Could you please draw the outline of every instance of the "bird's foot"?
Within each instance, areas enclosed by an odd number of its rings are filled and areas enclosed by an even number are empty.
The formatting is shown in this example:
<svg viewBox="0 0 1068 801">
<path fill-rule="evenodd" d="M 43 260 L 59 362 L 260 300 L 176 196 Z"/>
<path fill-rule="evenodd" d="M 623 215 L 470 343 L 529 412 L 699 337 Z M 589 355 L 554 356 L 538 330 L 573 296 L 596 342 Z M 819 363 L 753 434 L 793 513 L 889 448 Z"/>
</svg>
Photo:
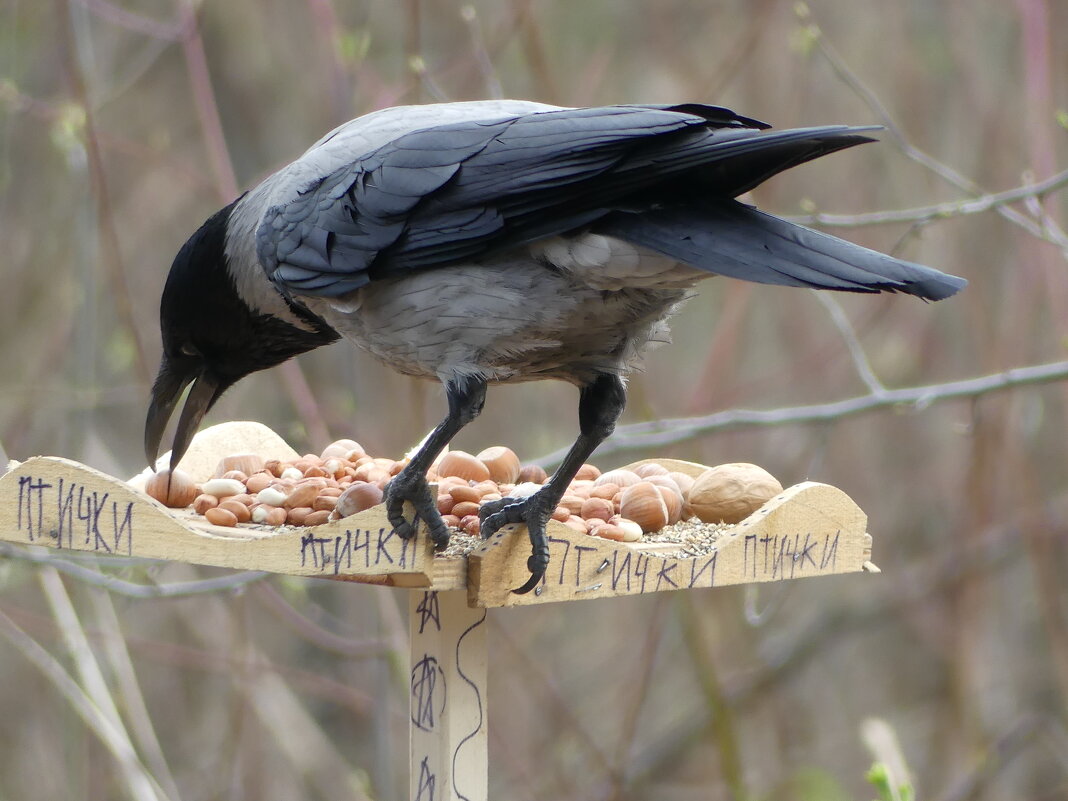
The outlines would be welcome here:
<svg viewBox="0 0 1068 801">
<path fill-rule="evenodd" d="M 525 594 L 534 588 L 543 578 L 549 561 L 549 550 L 545 527 L 557 504 L 540 491 L 525 499 L 504 498 L 500 500 L 484 503 L 479 509 L 480 525 L 480 534 L 484 540 L 491 536 L 504 525 L 521 523 L 526 524 L 533 554 L 528 558 L 527 567 L 531 574 L 530 578 L 521 586 L 511 591 L 516 594 Z"/>
<path fill-rule="evenodd" d="M 384 500 L 388 520 L 393 526 L 394 533 L 406 540 L 413 538 L 417 532 L 418 521 L 422 520 L 428 526 L 430 536 L 437 550 L 442 550 L 448 545 L 450 534 L 437 508 L 436 499 L 424 474 L 420 472 L 410 472 L 405 468 L 389 482 L 384 491 Z M 404 502 L 411 503 L 415 511 L 413 519 L 409 522 L 402 511 Z"/>
</svg>

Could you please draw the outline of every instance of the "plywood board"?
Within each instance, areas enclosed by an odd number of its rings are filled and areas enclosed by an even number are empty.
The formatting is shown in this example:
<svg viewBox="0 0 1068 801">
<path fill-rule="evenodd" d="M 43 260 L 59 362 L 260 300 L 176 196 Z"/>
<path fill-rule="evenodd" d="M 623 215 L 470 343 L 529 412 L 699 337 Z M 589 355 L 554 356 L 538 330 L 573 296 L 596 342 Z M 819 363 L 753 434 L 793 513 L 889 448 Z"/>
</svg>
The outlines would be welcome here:
<svg viewBox="0 0 1068 801">
<path fill-rule="evenodd" d="M 0 479 L 0 539 L 31 545 L 353 581 L 416 589 L 465 590 L 472 607 L 513 606 L 780 580 L 859 571 L 870 565 L 871 539 L 866 531 L 867 517 L 845 493 L 830 486 L 808 482 L 787 489 L 740 524 L 720 531 L 714 540 L 687 554 L 676 543 L 619 543 L 579 533 L 553 520 L 548 527 L 551 561 L 545 578 L 535 591 L 519 597 L 510 591 L 525 582 L 529 543 L 524 527 L 508 526 L 466 556 L 436 555 L 423 527 L 413 542 L 395 536 L 381 505 L 346 519 L 310 528 L 240 525 L 234 528 L 215 527 L 189 510 L 171 510 L 120 480 L 73 461 L 56 457 L 37 457 L 17 465 Z M 695 474 L 704 466 L 672 460 L 656 460 L 667 468 Z"/>
<path fill-rule="evenodd" d="M 314 576 L 428 587 L 433 573 L 434 551 L 425 536 L 407 542 L 394 535 L 381 506 L 342 520 L 310 528 L 253 526 L 217 527 L 188 511 L 169 509 L 122 481 L 71 460 L 55 457 L 34 457 L 0 477 L 0 538 L 10 541 L 107 555 L 115 554 L 303 576 Z"/>
<path fill-rule="evenodd" d="M 545 578 L 535 591 L 521 596 L 509 592 L 529 578 L 526 563 L 530 550 L 525 531 L 516 527 L 498 533 L 468 557 L 468 592 L 471 605 L 493 607 L 630 595 L 781 580 L 862 571 L 871 558 L 871 538 L 866 531 L 867 517 L 844 492 L 828 485 L 808 482 L 789 488 L 739 524 L 726 529 L 707 552 L 697 556 L 674 556 L 663 553 L 665 546 L 651 548 L 607 541 L 579 533 L 552 520 L 549 525 L 550 563 Z"/>
</svg>

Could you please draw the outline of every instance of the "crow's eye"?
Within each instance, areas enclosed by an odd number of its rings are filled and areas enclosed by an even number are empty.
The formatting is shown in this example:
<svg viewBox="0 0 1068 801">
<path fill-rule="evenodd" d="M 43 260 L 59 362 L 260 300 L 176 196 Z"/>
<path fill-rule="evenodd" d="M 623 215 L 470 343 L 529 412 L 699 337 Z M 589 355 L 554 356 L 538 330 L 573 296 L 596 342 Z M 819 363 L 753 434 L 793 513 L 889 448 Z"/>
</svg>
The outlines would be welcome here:
<svg viewBox="0 0 1068 801">
<path fill-rule="evenodd" d="M 198 357 L 201 355 L 199 350 L 191 343 L 185 343 L 180 346 L 179 351 L 182 355 L 192 357 Z"/>
</svg>

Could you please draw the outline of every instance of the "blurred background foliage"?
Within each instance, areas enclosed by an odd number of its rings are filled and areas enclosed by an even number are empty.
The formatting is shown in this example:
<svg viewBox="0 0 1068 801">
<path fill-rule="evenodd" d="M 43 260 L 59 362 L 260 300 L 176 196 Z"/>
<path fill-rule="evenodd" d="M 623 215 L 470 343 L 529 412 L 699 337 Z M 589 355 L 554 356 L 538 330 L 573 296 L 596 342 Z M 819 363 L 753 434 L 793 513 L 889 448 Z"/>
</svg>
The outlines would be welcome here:
<svg viewBox="0 0 1068 801">
<path fill-rule="evenodd" d="M 1064 193 L 1029 194 L 1025 188 L 1068 168 L 1068 4 L 1054 0 L 859 3 L 837 0 L 665 0 L 623 3 L 606 0 L 352 0 L 4 0 L 0 5 L 0 231 L 5 289 L 0 294 L 0 438 L 10 458 L 62 454 L 121 476 L 141 469 L 141 423 L 159 350 L 157 302 L 173 253 L 207 216 L 344 120 L 389 104 L 511 96 L 567 105 L 696 101 L 725 105 L 783 128 L 836 122 L 892 124 L 882 141 L 799 168 L 754 191 L 752 201 L 780 215 L 854 215 L 956 202 L 1023 187 L 1019 201 L 983 213 L 920 215 L 892 224 L 848 225 L 833 232 L 970 279 L 966 293 L 935 306 L 900 297 L 839 297 L 830 308 L 812 293 L 719 280 L 705 283 L 674 324 L 674 345 L 652 353 L 645 374 L 634 377 L 626 422 L 830 402 L 879 390 L 862 372 L 865 363 L 886 388 L 932 386 L 926 401 L 815 424 L 719 429 L 653 451 L 629 446 L 625 427 L 601 468 L 656 454 L 705 462 L 756 461 L 788 484 L 811 478 L 842 487 L 868 512 L 879 574 L 501 612 L 491 616 L 491 797 L 517 799 L 855 799 L 876 795 L 864 776 L 873 759 L 907 764 L 919 799 L 1054 799 L 1068 797 L 1068 487 L 1065 384 L 1053 382 L 939 402 L 945 383 L 1067 358 L 1068 296 Z M 100 680 L 136 733 L 139 754 L 167 797 L 188 799 L 403 798 L 407 787 L 404 599 L 400 592 L 279 578 L 165 601 L 113 595 L 21 560 L 1 564 L 0 799 L 144 797 L 33 655 L 87 680 L 75 646 L 80 636 L 105 668 Z M 257 419 L 275 428 L 303 453 L 344 435 L 385 456 L 410 448 L 445 410 L 441 390 L 402 378 L 342 343 L 241 383 L 220 402 L 210 420 Z M 528 460 L 550 454 L 574 438 L 577 394 L 571 387 L 537 384 L 491 390 L 485 414 L 455 441 L 466 450 L 507 443 Z M 108 563 L 104 569 L 132 581 L 168 584 L 222 573 L 187 567 Z"/>
</svg>

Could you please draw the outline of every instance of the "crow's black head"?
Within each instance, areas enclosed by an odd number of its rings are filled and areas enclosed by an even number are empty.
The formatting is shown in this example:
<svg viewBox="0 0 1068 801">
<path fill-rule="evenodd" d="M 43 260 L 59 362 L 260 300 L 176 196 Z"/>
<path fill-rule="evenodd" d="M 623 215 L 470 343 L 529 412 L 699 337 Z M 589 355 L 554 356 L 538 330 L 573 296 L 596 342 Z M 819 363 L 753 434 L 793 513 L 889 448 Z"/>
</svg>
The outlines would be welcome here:
<svg viewBox="0 0 1068 801">
<path fill-rule="evenodd" d="M 298 303 L 286 300 L 294 317 L 303 322 L 303 326 L 251 308 L 240 295 L 228 265 L 225 250 L 227 226 L 237 200 L 208 219 L 180 250 L 172 265 L 161 300 L 160 314 L 163 354 L 146 421 L 145 450 L 150 466 L 154 463 L 167 424 L 184 389 L 192 383 L 177 427 L 171 458 L 172 469 L 180 461 L 206 412 L 231 385 L 250 373 L 274 366 L 296 355 L 336 340 L 339 336 L 327 324 Z"/>
</svg>

